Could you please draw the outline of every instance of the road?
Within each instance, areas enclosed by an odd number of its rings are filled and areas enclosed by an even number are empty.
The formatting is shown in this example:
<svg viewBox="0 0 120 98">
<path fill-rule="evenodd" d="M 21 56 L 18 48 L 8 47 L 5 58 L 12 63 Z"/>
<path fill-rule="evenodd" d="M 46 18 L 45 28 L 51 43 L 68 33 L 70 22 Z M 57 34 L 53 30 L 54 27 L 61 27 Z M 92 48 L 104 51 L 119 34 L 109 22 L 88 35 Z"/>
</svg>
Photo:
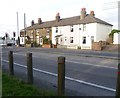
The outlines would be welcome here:
<svg viewBox="0 0 120 98">
<path fill-rule="evenodd" d="M 31 52 L 33 55 L 33 60 L 34 74 L 35 84 L 43 85 L 47 88 L 56 90 L 57 88 L 57 60 L 59 56 L 65 56 L 66 58 L 66 73 L 65 71 L 66 77 L 65 85 L 66 91 L 66 95 L 86 96 L 114 96 L 115 94 L 117 71 L 118 60 L 118 56 L 117 52 L 113 53 L 109 52 L 90 51 L 86 51 L 62 49 L 54 49 L 34 48 L 5 48 L 3 49 L 2 50 L 2 65 L 3 70 L 9 69 L 8 68 L 8 51 L 13 50 L 14 52 L 14 57 L 15 73 L 21 77 L 22 78 L 26 79 L 26 53 L 27 53 Z"/>
</svg>

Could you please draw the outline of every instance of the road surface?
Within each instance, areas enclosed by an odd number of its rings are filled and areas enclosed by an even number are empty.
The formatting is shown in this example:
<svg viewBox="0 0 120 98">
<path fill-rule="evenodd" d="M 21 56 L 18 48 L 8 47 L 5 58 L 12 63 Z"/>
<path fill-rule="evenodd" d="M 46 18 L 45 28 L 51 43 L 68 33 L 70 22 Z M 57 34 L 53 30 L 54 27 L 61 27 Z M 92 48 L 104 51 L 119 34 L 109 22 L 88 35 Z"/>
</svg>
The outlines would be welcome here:
<svg viewBox="0 0 120 98">
<path fill-rule="evenodd" d="M 21 78 L 26 79 L 26 53 L 32 52 L 31 53 L 33 54 L 33 58 L 34 76 L 35 84 L 40 85 L 42 84 L 42 86 L 47 88 L 48 89 L 52 89 L 56 91 L 57 89 L 57 68 L 58 68 L 57 64 L 57 60 L 59 56 L 65 56 L 66 58 L 66 71 L 65 73 L 66 77 L 65 86 L 66 90 L 66 95 L 86 96 L 113 96 L 115 95 L 116 83 L 117 74 L 118 56 L 117 52 L 115 53 L 108 52 L 90 51 L 86 51 L 62 49 L 53 49 L 35 48 L 6 48 L 2 49 L 2 65 L 3 70 L 7 70 L 8 68 L 8 51 L 12 50 L 13 52 L 14 50 L 14 64 L 15 74 L 16 74 L 21 77 Z"/>
</svg>

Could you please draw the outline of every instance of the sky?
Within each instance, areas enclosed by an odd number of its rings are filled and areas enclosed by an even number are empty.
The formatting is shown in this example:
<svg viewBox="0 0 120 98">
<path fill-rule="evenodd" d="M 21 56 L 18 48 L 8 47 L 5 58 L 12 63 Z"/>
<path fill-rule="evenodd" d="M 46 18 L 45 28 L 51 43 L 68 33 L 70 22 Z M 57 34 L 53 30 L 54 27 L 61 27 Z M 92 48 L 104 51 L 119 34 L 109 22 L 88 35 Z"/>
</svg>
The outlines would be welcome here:
<svg viewBox="0 0 120 98">
<path fill-rule="evenodd" d="M 118 17 L 117 12 L 118 14 L 117 5 L 117 0 L 1 0 L 0 7 L 0 36 L 4 36 L 6 32 L 7 33 L 12 37 L 13 36 L 13 32 L 16 32 L 17 34 L 17 13 L 18 11 L 19 27 L 19 31 L 24 28 L 24 12 L 26 15 L 26 26 L 30 26 L 31 25 L 31 21 L 34 20 L 36 24 L 38 20 L 38 18 L 41 18 L 43 22 L 44 21 L 54 20 L 56 15 L 56 13 L 60 12 L 60 17 L 63 18 L 71 17 L 80 15 L 81 8 L 85 7 L 88 15 L 92 9 L 95 13 L 95 17 L 99 18 L 114 25 L 113 28 L 117 28 Z"/>
</svg>

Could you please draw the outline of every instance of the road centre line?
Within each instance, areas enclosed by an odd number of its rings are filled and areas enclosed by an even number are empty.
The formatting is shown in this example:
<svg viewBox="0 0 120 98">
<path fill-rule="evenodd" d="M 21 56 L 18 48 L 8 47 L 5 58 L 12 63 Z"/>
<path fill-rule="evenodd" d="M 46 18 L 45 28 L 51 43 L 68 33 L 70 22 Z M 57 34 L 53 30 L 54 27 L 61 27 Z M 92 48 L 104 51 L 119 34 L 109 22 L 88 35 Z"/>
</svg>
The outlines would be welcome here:
<svg viewBox="0 0 120 98">
<path fill-rule="evenodd" d="M 112 92 L 116 92 L 116 90 L 112 88 L 107 87 L 96 84 L 95 84 L 81 80 L 76 79 L 69 77 L 65 77 L 65 79 L 79 83 L 80 83 L 90 86 L 102 89 L 107 90 Z M 34 68 L 33 69 L 33 70 L 46 74 L 57 77 L 58 75 L 57 74 L 46 71 Z M 16 63 L 13 63 L 16 65 L 22 67 L 27 68 L 27 66 Z M 4 60 L 1 61 L 8 63 L 10 61 Z"/>
<path fill-rule="evenodd" d="M 95 64 L 86 63 L 73 61 L 66 60 L 66 62 L 74 63 L 79 64 L 89 65 L 98 67 L 102 67 L 114 69 L 118 69 L 117 68 L 108 66 L 104 66 Z"/>
<path fill-rule="evenodd" d="M 89 65 L 97 67 L 102 67 L 106 68 L 115 69 L 117 70 L 118 68 L 107 66 L 100 65 L 88 63 L 83 62 L 79 62 L 67 60 L 65 61 L 67 62 L 79 64 Z M 13 53 L 17 55 L 21 55 L 25 56 L 25 54 Z M 38 56 L 34 56 L 32 57 L 36 57 Z"/>
</svg>

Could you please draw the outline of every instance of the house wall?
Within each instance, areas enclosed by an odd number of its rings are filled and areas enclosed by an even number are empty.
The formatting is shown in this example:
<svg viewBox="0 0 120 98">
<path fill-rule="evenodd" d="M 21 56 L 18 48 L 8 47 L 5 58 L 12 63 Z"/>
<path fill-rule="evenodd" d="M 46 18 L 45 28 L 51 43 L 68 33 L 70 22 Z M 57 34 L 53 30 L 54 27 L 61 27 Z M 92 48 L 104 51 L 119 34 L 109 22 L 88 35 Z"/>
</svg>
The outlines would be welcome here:
<svg viewBox="0 0 120 98">
<path fill-rule="evenodd" d="M 120 44 L 120 33 L 114 33 L 113 42 L 113 44 Z"/>
<path fill-rule="evenodd" d="M 105 24 L 92 23 L 88 23 L 90 24 L 86 24 L 86 28 L 83 32 L 83 24 L 73 25 L 74 30 L 73 31 L 72 33 L 70 30 L 71 26 L 70 25 L 66 26 L 62 26 L 58 27 L 57 26 L 58 30 L 58 34 L 57 32 L 56 34 L 56 27 L 53 27 L 52 28 L 52 43 L 55 44 L 56 44 L 56 40 L 55 36 L 58 35 L 63 35 L 58 38 L 58 44 L 63 45 L 67 45 L 68 48 L 71 48 L 69 47 L 74 48 L 81 47 L 81 49 L 92 49 L 92 40 L 94 40 L 94 42 L 99 42 L 100 40 L 105 41 L 106 41 L 106 40 L 108 37 L 110 30 L 111 32 L 112 27 L 111 26 L 103 25 Z M 73 37 L 73 41 L 74 39 L 73 43 L 70 43 L 70 37 Z M 83 43 L 83 37 L 86 37 L 86 43 Z M 66 37 L 66 42 L 65 40 Z M 62 42 L 61 40 L 62 38 Z"/>
<path fill-rule="evenodd" d="M 96 38 L 96 42 L 98 42 L 102 40 L 102 41 L 106 41 L 107 38 L 108 40 L 109 36 L 110 31 L 111 33 L 112 27 L 113 26 L 110 26 L 102 24 L 97 23 L 97 29 L 96 34 L 97 34 Z"/>
<path fill-rule="evenodd" d="M 86 30 L 85 31 L 81 30 L 80 35 L 80 41 L 81 49 L 91 49 L 92 47 L 91 48 L 92 40 L 93 37 L 94 41 L 96 41 L 96 25 L 98 24 L 94 23 L 88 23 L 90 24 L 86 24 Z M 86 44 L 83 43 L 83 37 L 86 37 Z M 82 24 L 82 26 L 83 26 L 83 25 Z"/>
<path fill-rule="evenodd" d="M 71 30 L 71 26 L 69 25 L 67 26 L 63 26 L 57 27 L 58 29 L 58 32 L 56 33 L 56 27 L 53 27 L 52 28 L 52 43 L 55 44 L 56 44 L 56 40 L 55 36 L 59 35 L 63 35 L 58 38 L 58 44 L 62 45 L 75 46 L 79 45 L 79 35 L 78 37 L 79 31 L 79 25 L 74 25 L 73 28 L 73 32 L 69 31 Z M 73 43 L 70 43 L 70 38 L 73 37 Z"/>
</svg>

